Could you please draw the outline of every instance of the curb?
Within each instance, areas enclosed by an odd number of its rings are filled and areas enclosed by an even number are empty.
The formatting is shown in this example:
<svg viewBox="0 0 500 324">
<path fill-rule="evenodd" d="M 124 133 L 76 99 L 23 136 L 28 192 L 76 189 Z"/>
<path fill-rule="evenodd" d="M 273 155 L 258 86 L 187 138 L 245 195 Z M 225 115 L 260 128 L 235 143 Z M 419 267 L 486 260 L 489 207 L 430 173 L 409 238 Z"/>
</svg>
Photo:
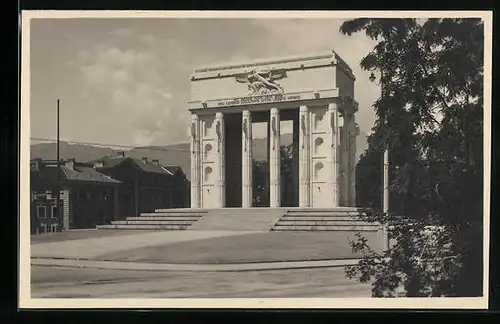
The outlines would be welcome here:
<svg viewBox="0 0 500 324">
<path fill-rule="evenodd" d="M 255 271 L 285 270 L 290 269 L 300 269 L 323 268 L 339 267 L 357 264 L 359 259 L 328 260 L 312 261 L 290 261 L 234 264 L 170 264 L 123 262 L 68 259 L 32 258 L 31 261 L 31 266 L 61 267 L 112 270 L 145 271 L 178 271 L 201 272 L 232 272 Z"/>
</svg>

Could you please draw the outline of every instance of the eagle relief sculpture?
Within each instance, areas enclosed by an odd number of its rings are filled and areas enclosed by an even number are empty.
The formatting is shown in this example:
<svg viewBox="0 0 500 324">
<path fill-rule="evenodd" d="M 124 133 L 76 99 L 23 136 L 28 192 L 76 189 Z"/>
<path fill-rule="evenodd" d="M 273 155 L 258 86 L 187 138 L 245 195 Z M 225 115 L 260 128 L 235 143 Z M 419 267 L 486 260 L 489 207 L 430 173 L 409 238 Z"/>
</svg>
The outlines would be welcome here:
<svg viewBox="0 0 500 324">
<path fill-rule="evenodd" d="M 247 83 L 250 96 L 258 95 L 279 94 L 283 93 L 283 87 L 279 84 L 274 81 L 280 79 L 286 76 L 284 71 L 276 71 L 262 72 L 258 73 L 256 70 L 252 70 L 236 77 L 237 81 L 243 83 Z"/>
</svg>

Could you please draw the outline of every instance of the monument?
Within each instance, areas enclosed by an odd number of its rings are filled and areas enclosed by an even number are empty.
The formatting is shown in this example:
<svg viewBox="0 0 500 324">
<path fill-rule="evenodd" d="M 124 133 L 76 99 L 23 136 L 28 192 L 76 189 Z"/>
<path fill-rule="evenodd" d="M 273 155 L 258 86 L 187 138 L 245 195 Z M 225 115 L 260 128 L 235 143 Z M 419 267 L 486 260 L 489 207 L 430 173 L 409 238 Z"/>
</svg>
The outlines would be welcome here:
<svg viewBox="0 0 500 324">
<path fill-rule="evenodd" d="M 281 207 L 280 150 L 280 121 L 289 120 L 293 123 L 294 154 L 293 159 L 293 175 L 297 190 L 297 207 L 311 208 L 332 208 L 355 205 L 355 172 L 356 136 L 360 133 L 354 117 L 359 105 L 354 99 L 354 86 L 355 78 L 349 66 L 333 50 L 315 55 L 259 60 L 250 62 L 196 69 L 191 77 L 191 96 L 188 106 L 191 116 L 189 128 L 191 155 L 191 209 L 214 209 L 230 207 L 252 208 L 252 171 L 253 167 L 252 146 L 252 123 L 267 121 L 267 132 L 269 167 L 269 208 Z"/>
</svg>

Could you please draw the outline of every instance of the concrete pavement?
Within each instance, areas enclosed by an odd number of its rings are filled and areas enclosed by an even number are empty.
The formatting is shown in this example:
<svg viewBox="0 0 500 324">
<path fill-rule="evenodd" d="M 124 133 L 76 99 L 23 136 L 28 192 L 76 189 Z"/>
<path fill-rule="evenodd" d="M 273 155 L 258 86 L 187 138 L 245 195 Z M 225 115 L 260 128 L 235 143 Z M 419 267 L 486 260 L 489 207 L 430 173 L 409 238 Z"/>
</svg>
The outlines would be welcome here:
<svg viewBox="0 0 500 324">
<path fill-rule="evenodd" d="M 297 261 L 270 262 L 266 262 L 222 264 L 176 264 L 154 263 L 123 262 L 109 261 L 103 261 L 76 259 L 32 258 L 31 261 L 32 266 L 43 266 L 62 267 L 81 268 L 96 269 L 119 270 L 154 271 L 168 271 L 215 272 L 230 272 L 253 271 L 276 270 L 294 269 L 315 268 L 326 268 L 339 267 L 356 264 L 359 260 L 354 259 L 342 260 Z"/>
<path fill-rule="evenodd" d="M 371 288 L 369 284 L 360 284 L 346 277 L 343 267 L 329 268 L 301 269 L 290 269 L 275 271 L 213 272 L 165 271 L 133 271 L 47 267 L 33 266 L 31 281 L 31 298 L 184 298 L 308 298 L 312 297 L 329 298 L 340 297 L 344 298 L 357 297 L 371 297 Z"/>
</svg>

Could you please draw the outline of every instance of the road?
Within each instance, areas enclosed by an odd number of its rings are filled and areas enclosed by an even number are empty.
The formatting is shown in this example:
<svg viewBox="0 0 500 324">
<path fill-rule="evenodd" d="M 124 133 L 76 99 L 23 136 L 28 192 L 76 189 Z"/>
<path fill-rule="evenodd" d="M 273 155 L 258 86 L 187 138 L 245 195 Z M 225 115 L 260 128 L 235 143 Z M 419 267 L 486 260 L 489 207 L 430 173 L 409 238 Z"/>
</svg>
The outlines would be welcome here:
<svg viewBox="0 0 500 324">
<path fill-rule="evenodd" d="M 266 271 L 225 272 L 193 272 L 102 270 L 37 266 L 33 266 L 31 273 L 31 297 L 36 298 L 303 298 L 312 297 L 327 298 L 350 297 L 370 297 L 370 286 L 354 282 L 345 277 L 343 267 L 337 268 L 297 269 Z"/>
</svg>

